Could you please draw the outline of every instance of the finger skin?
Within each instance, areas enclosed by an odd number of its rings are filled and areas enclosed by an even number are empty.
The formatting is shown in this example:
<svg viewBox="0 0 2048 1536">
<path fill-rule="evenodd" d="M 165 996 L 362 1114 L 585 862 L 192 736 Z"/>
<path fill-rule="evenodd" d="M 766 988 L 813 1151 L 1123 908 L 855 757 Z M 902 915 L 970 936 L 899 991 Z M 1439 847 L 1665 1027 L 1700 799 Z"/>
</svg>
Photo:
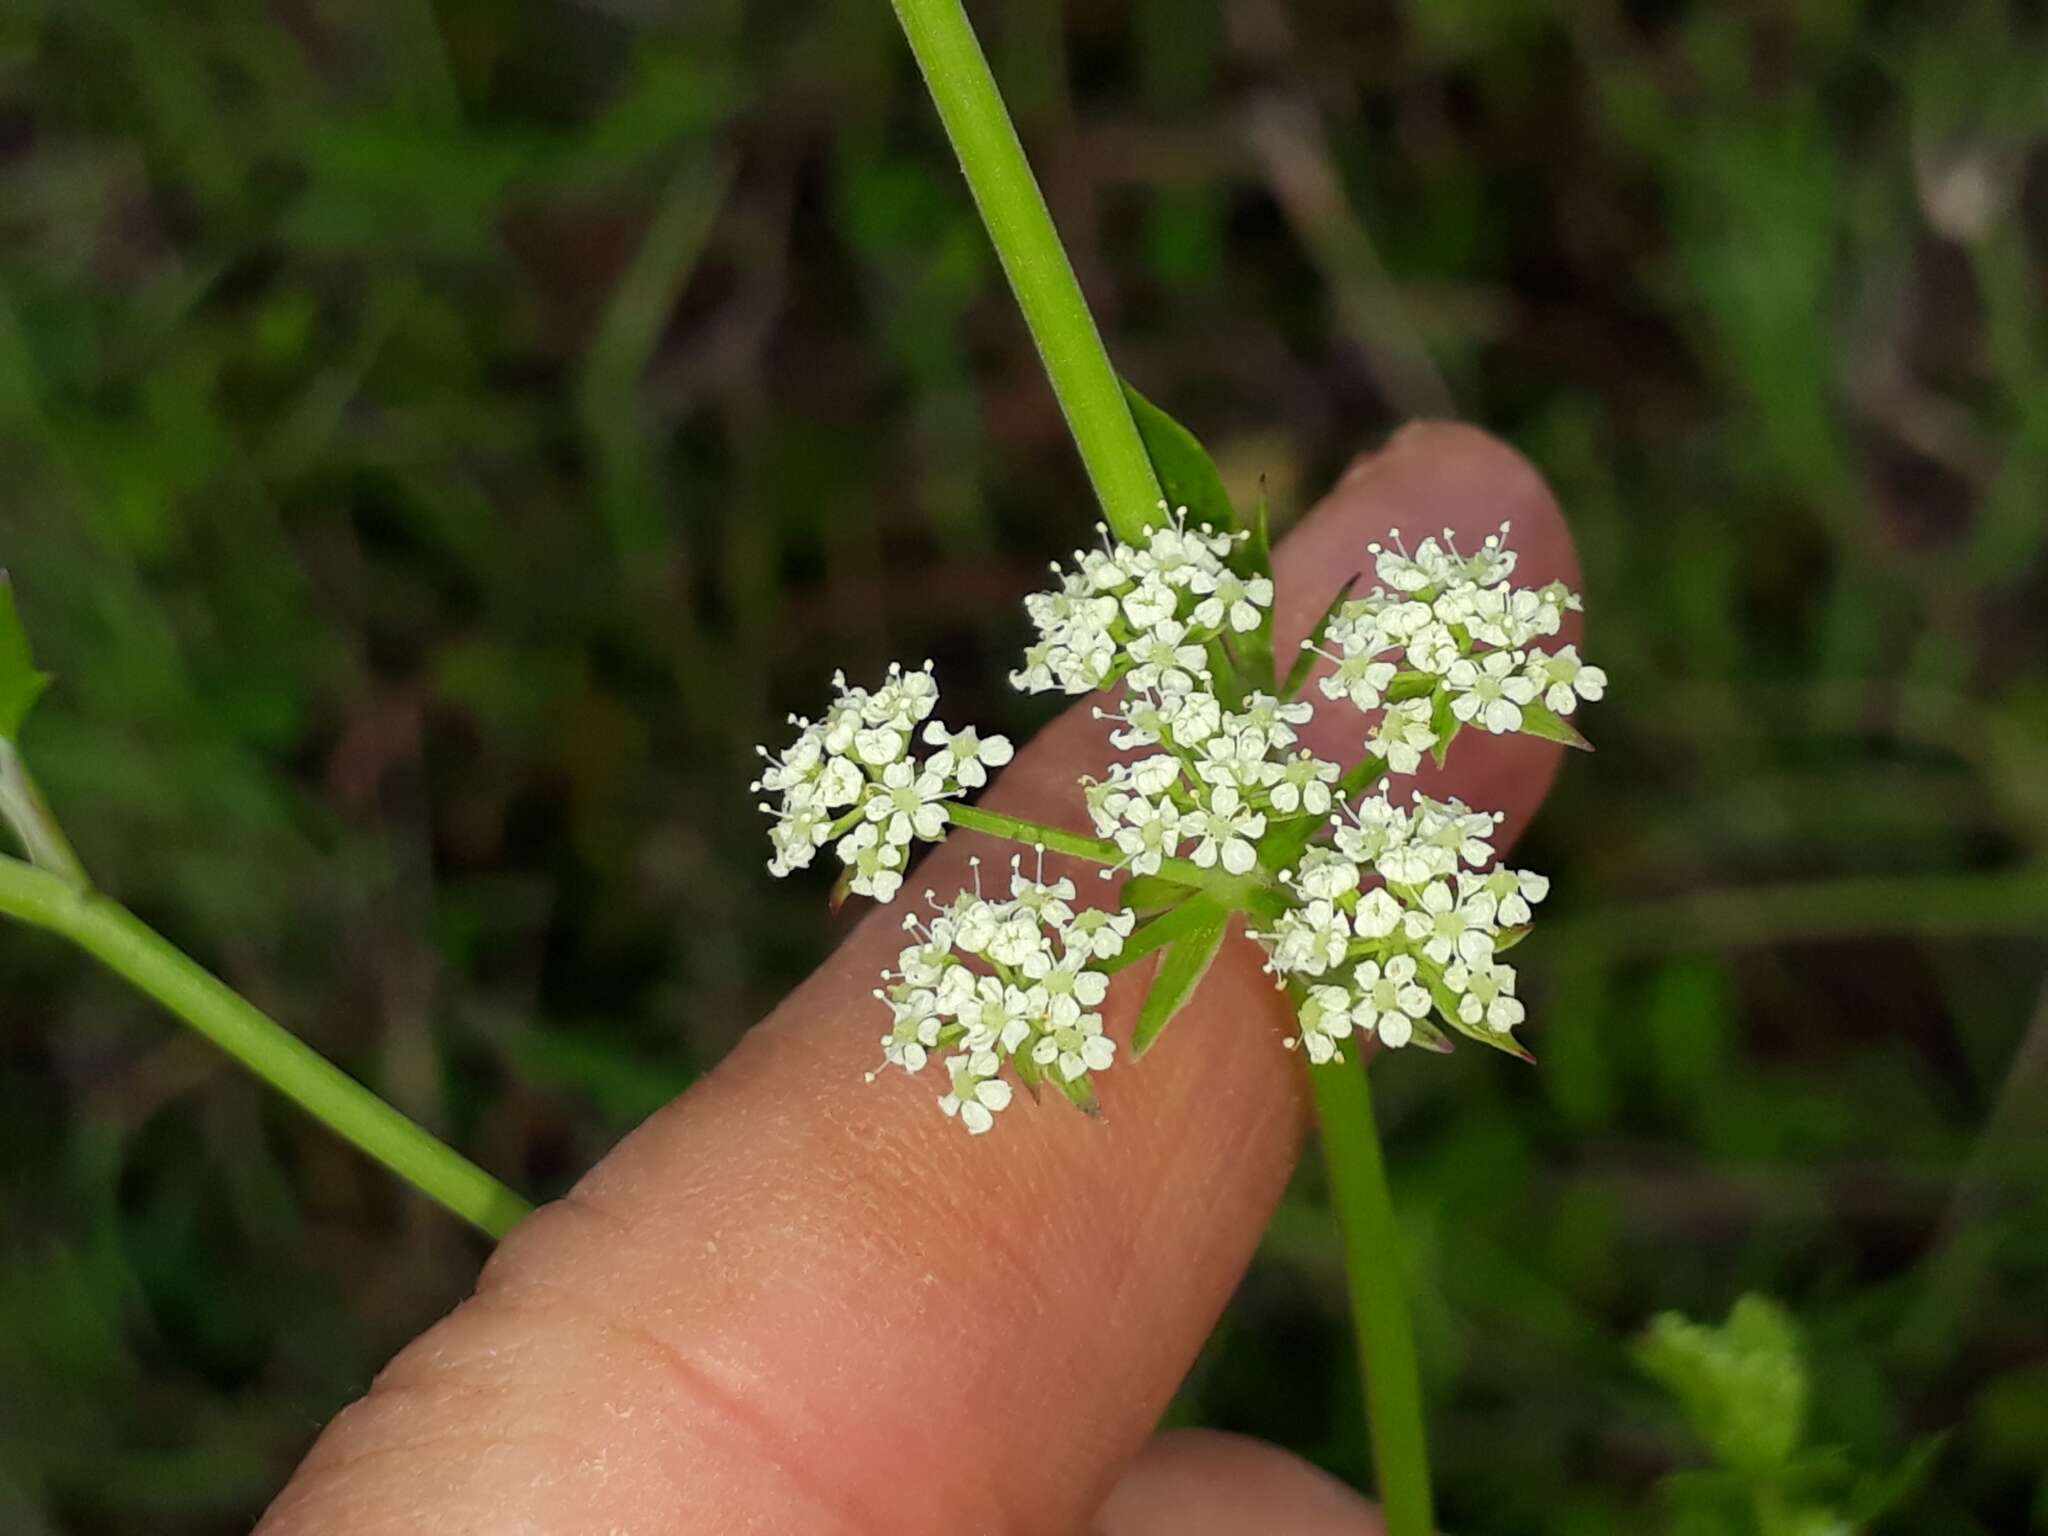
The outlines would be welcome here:
<svg viewBox="0 0 2048 1536">
<path fill-rule="evenodd" d="M 1352 1536 L 1384 1536 L 1376 1508 L 1342 1483 L 1288 1452 L 1256 1440 L 1216 1431 L 1184 1430 L 1155 1436 L 1121 1475 L 1095 1520 L 1089 1536 Z"/>
<path fill-rule="evenodd" d="M 322 1437 L 259 1528 L 263 1536 L 400 1532 L 1069 1532 L 1079 1529 L 1147 1435 L 1230 1294 L 1289 1175 L 1305 1122 L 1296 1057 L 1280 1048 L 1286 1017 L 1249 941 L 1233 937 L 1193 1004 L 1147 1057 L 1101 1075 L 1102 1117 L 1019 1102 L 988 1137 L 970 1139 L 935 1109 L 933 1082 L 892 1072 L 866 1086 L 885 1018 L 870 992 L 901 944 L 901 904 L 875 912 L 705 1080 L 633 1133 L 567 1196 L 521 1225 L 486 1265 L 476 1296 L 404 1351 Z M 1469 545 L 1511 517 L 1527 580 L 1577 577 L 1563 520 L 1533 468 L 1470 427 L 1414 425 L 1350 472 L 1277 552 L 1282 658 L 1390 525 L 1417 536 L 1449 526 Z M 1083 706 L 1045 729 L 987 795 L 991 806 L 1069 826 L 1081 820 L 1074 779 L 1109 759 L 1103 728 Z M 1443 784 L 1520 826 L 1543 796 L 1558 753 L 1539 741 L 1466 733 Z M 1009 850 L 956 835 L 914 872 L 910 890 L 957 890 L 977 849 L 1004 875 Z M 1126 1041 L 1143 983 L 1126 976 L 1106 1007 L 1111 1034 Z M 1356 756 L 1362 730 L 1325 705 L 1326 751 Z M 1078 870 L 1084 893 L 1103 900 L 1101 883 Z"/>
</svg>

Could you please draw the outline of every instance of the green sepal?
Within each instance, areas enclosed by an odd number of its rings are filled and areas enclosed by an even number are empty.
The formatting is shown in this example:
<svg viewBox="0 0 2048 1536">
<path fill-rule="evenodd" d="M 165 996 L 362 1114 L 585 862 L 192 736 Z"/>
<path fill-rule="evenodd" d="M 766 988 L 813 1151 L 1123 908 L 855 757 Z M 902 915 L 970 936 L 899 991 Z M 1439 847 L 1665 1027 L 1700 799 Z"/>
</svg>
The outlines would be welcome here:
<svg viewBox="0 0 2048 1536">
<path fill-rule="evenodd" d="M 1561 744 L 1577 750 L 1594 751 L 1593 745 L 1569 721 L 1540 703 L 1531 703 L 1520 706 L 1522 721 L 1520 733 Z"/>
<path fill-rule="evenodd" d="M 1044 1080 L 1052 1084 L 1075 1106 L 1091 1117 L 1099 1117 L 1101 1110 L 1099 1100 L 1087 1073 L 1072 1082 L 1065 1079 L 1054 1069 L 1044 1074 Z"/>
<path fill-rule="evenodd" d="M 10 740 L 17 737 L 22 723 L 52 680 L 50 675 L 36 669 L 25 630 L 20 620 L 9 577 L 0 570 L 0 739 Z"/>
<path fill-rule="evenodd" d="M 1227 914 L 1227 908 L 1209 892 L 1191 893 L 1186 900 L 1140 926 L 1127 939 L 1118 954 L 1099 963 L 1098 968 L 1107 974 L 1113 974 Z"/>
<path fill-rule="evenodd" d="M 1428 696 L 1436 690 L 1440 680 L 1435 674 L 1417 671 L 1403 671 L 1396 674 L 1385 693 L 1385 700 L 1390 703 L 1398 703 Z"/>
<path fill-rule="evenodd" d="M 1280 697 L 1285 701 L 1292 700 L 1305 684 L 1316 657 L 1310 646 L 1320 644 L 1341 607 L 1345 604 L 1362 573 L 1353 573 L 1338 590 L 1304 642 L 1280 690 Z"/>
<path fill-rule="evenodd" d="M 1432 1020 L 1426 1018 L 1411 1021 L 1411 1037 L 1410 1044 L 1436 1054 L 1451 1054 L 1454 1050 L 1454 1042 Z"/>
<path fill-rule="evenodd" d="M 1451 693 L 1444 691 L 1435 695 L 1431 716 L 1431 727 L 1436 739 L 1430 750 L 1433 761 L 1438 768 L 1443 768 L 1452 741 L 1462 728 L 1462 724 L 1451 711 Z"/>
<path fill-rule="evenodd" d="M 1127 879 L 1120 888 L 1119 903 L 1122 907 L 1139 912 L 1159 909 L 1175 905 L 1192 893 L 1193 888 L 1161 875 L 1139 875 Z"/>
<path fill-rule="evenodd" d="M 1134 1028 L 1131 1053 L 1134 1060 L 1141 1058 L 1195 993 L 1222 944 L 1231 913 L 1219 908 L 1213 916 L 1180 938 L 1165 953 Z M 1204 894 L 1194 901 L 1212 900 Z"/>
<path fill-rule="evenodd" d="M 1035 1104 L 1042 1102 L 1041 1091 L 1045 1075 L 1044 1071 L 1031 1057 L 1027 1049 L 1010 1057 L 1020 1082 Z"/>
<path fill-rule="evenodd" d="M 1495 937 L 1494 951 L 1496 955 L 1509 951 L 1526 939 L 1532 930 L 1533 924 L 1524 924 L 1518 927 L 1512 927 L 1499 930 Z"/>
<path fill-rule="evenodd" d="M 1187 508 L 1192 525 L 1206 524 L 1220 532 L 1236 532 L 1239 524 L 1220 475 L 1210 455 L 1192 433 L 1124 380 L 1121 384 L 1135 424 L 1170 509 Z M 1163 514 L 1156 513 L 1147 521 L 1156 527 L 1163 522 Z"/>
</svg>

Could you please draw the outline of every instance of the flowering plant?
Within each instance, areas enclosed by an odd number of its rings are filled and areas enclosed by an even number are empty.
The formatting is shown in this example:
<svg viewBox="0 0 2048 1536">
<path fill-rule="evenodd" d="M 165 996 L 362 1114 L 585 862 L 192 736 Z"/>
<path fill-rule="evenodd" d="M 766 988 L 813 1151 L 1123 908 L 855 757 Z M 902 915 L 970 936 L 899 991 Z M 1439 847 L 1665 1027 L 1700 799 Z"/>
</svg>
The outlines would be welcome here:
<svg viewBox="0 0 2048 1536">
<path fill-rule="evenodd" d="M 872 692 L 835 677 L 836 696 L 819 721 L 791 718 L 798 733 L 752 787 L 765 795 L 776 876 L 807 867 L 828 843 L 842 867 L 842 889 L 886 903 L 899 896 L 913 843 L 940 841 L 953 825 L 997 833 L 1034 849 L 1035 865 L 1013 857 L 1006 894 L 976 883 L 904 919 L 910 942 L 875 994 L 888 1013 L 883 1063 L 916 1075 L 941 1062 L 941 1110 L 978 1136 L 1014 1098 L 1007 1073 L 1036 1098 L 1046 1084 L 1093 1112 L 1093 1077 L 1119 1059 L 1099 1010 L 1113 972 L 1159 956 L 1128 1052 L 1140 1057 L 1194 993 L 1235 916 L 1266 952 L 1265 968 L 1293 999 L 1297 1044 L 1313 1064 L 1342 1061 L 1348 1040 L 1449 1051 L 1457 1034 L 1528 1059 L 1513 1030 L 1525 1019 L 1514 968 L 1501 958 L 1524 938 L 1548 880 L 1498 863 L 1490 839 L 1500 815 L 1399 786 L 1468 729 L 1586 745 L 1568 717 L 1604 692 L 1605 674 L 1555 639 L 1580 598 L 1560 585 L 1518 586 L 1507 525 L 1468 555 L 1449 535 L 1367 548 L 1377 583 L 1361 597 L 1340 590 L 1282 679 L 1272 663 L 1273 586 L 1264 517 L 1238 528 L 1219 490 L 1200 514 L 1163 504 L 1133 542 L 1101 536 L 1025 606 L 1037 634 L 1010 682 L 1024 692 L 1099 693 L 1119 760 L 1076 786 L 1094 838 L 974 809 L 963 798 L 1013 755 L 1008 740 L 937 721 L 933 670 L 894 667 Z M 1367 755 L 1350 770 L 1299 745 L 1316 697 L 1354 716 Z M 1047 848 L 1097 862 L 1102 880 L 1125 876 L 1116 908 L 1078 908 L 1074 882 L 1044 877 Z"/>
</svg>

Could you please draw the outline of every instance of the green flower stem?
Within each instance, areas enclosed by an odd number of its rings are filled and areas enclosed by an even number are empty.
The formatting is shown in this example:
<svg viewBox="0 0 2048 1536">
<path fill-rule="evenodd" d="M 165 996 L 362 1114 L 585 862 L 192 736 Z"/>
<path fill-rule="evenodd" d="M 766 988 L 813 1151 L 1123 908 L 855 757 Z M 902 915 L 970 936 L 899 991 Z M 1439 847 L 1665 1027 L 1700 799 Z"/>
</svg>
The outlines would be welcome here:
<svg viewBox="0 0 2048 1536">
<path fill-rule="evenodd" d="M 49 808 L 13 741 L 0 737 L 0 820 L 13 829 L 33 864 L 56 875 L 74 886 L 85 886 L 89 881 L 85 870 Z"/>
<path fill-rule="evenodd" d="M 328 1127 L 437 1202 L 493 1238 L 500 1238 L 531 1209 L 518 1195 L 437 1140 L 260 1012 L 116 903 L 58 874 L 0 855 L 0 912 L 69 939 L 176 1015 Z"/>
<path fill-rule="evenodd" d="M 1131 541 L 1154 520 L 1162 489 L 1101 339 L 961 0 L 893 0 L 898 16 L 1039 352 L 1106 518 L 1119 537 Z"/>
<path fill-rule="evenodd" d="M 1374 1464 L 1387 1536 L 1433 1536 L 1434 1526 L 1418 1363 L 1398 1253 L 1398 1233 L 1376 1126 L 1368 1076 L 1353 1054 L 1310 1069 L 1331 1198 L 1343 1240 L 1351 1311 L 1359 1346 Z"/>
<path fill-rule="evenodd" d="M 956 802 L 947 802 L 944 807 L 949 820 L 956 826 L 1064 854 L 1109 866 L 1121 864 L 1126 855 L 1113 843 Z M 1242 883 L 1215 870 L 1203 868 L 1185 859 L 1165 858 L 1158 872 L 1161 876 L 1195 888 L 1215 885 L 1219 879 L 1230 880 L 1233 888 Z"/>
</svg>

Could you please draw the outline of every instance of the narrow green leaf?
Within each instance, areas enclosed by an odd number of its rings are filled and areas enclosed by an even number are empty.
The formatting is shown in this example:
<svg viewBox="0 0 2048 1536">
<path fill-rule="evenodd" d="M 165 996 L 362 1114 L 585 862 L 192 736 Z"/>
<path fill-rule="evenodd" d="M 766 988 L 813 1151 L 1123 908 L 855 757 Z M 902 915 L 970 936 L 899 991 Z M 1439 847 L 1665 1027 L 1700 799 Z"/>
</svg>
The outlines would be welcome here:
<svg viewBox="0 0 2048 1536">
<path fill-rule="evenodd" d="M 1138 927 L 1126 941 L 1122 950 L 1098 966 L 1106 973 L 1113 974 L 1226 914 L 1224 905 L 1210 893 L 1200 892 L 1189 895 L 1187 900 Z"/>
<path fill-rule="evenodd" d="M 1446 690 L 1436 693 L 1431 716 L 1431 728 L 1437 738 L 1431 749 L 1432 759 L 1439 769 L 1444 765 L 1451 743 L 1463 726 L 1451 710 L 1451 694 Z"/>
<path fill-rule="evenodd" d="M 1540 703 L 1532 703 L 1520 706 L 1522 717 L 1521 733 L 1562 744 L 1575 749 L 1589 751 L 1594 750 L 1592 744 L 1567 720 Z"/>
<path fill-rule="evenodd" d="M 1172 906 L 1191 894 L 1192 888 L 1177 881 L 1158 875 L 1133 876 L 1124 882 L 1119 893 L 1119 902 L 1123 907 L 1139 912 Z"/>
<path fill-rule="evenodd" d="M 1191 931 L 1167 949 L 1135 1026 L 1132 1044 L 1132 1059 L 1140 1059 L 1194 994 L 1224 940 L 1230 913 L 1221 912 Z"/>
<path fill-rule="evenodd" d="M 0 740 L 17 738 L 22 723 L 51 680 L 50 676 L 35 668 L 26 632 L 20 621 L 10 581 L 4 571 L 0 571 Z"/>
<path fill-rule="evenodd" d="M 1280 690 L 1282 700 L 1292 700 L 1305 684 L 1316 657 L 1310 647 L 1321 643 L 1329 627 L 1363 573 L 1353 573 L 1338 590 L 1311 631 L 1294 661 Z"/>
<path fill-rule="evenodd" d="M 1240 525 L 1212 458 L 1194 435 L 1124 380 L 1123 389 L 1140 436 L 1170 509 L 1187 508 L 1191 524 L 1206 524 L 1219 531 L 1233 531 Z"/>
<path fill-rule="evenodd" d="M 1241 658 L 1247 686 L 1268 693 L 1277 692 L 1277 671 L 1273 648 L 1274 608 L 1269 606 L 1261 612 L 1259 626 L 1248 634 L 1232 636 Z M 1234 551 L 1229 562 L 1233 570 L 1242 577 L 1272 577 L 1272 564 L 1268 503 L 1262 486 L 1251 526 L 1251 537 Z"/>
</svg>

